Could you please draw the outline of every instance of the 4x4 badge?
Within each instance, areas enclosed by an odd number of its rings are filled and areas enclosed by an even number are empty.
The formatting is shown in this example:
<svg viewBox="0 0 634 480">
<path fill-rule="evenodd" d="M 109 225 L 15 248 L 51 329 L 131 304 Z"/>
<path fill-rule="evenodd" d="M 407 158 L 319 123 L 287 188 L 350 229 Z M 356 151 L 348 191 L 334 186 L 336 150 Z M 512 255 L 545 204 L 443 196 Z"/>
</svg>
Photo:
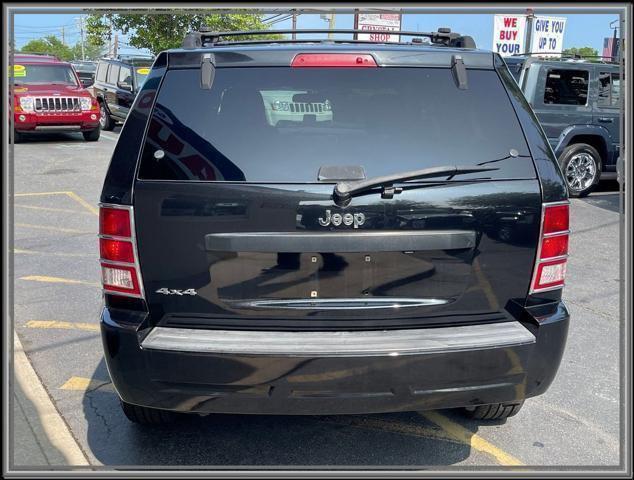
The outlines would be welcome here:
<svg viewBox="0 0 634 480">
<path fill-rule="evenodd" d="M 189 289 L 184 290 L 172 289 L 165 288 L 161 288 L 156 291 L 156 293 L 167 295 L 197 295 L 197 291 L 196 290 L 191 288 Z"/>
<path fill-rule="evenodd" d="M 365 222 L 365 215 L 362 213 L 347 213 L 343 214 L 337 213 L 331 214 L 331 212 L 328 208 L 325 213 L 325 218 L 319 218 L 318 220 L 320 225 L 325 227 L 330 225 L 337 226 L 344 225 L 348 226 L 352 225 L 355 229 L 364 224 Z"/>
</svg>

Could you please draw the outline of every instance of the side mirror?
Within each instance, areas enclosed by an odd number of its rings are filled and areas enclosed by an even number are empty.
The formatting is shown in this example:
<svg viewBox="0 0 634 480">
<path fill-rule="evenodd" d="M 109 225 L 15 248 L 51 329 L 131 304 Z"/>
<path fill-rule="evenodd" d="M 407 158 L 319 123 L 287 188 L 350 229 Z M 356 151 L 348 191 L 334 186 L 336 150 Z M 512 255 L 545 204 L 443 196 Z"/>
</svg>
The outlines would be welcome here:
<svg viewBox="0 0 634 480">
<path fill-rule="evenodd" d="M 122 89 L 127 91 L 132 92 L 133 89 L 131 84 L 127 82 L 118 82 L 118 87 Z"/>
<path fill-rule="evenodd" d="M 92 79 L 84 79 L 80 81 L 82 82 L 81 83 L 84 88 L 86 88 L 91 86 L 94 84 L 94 80 Z"/>
</svg>

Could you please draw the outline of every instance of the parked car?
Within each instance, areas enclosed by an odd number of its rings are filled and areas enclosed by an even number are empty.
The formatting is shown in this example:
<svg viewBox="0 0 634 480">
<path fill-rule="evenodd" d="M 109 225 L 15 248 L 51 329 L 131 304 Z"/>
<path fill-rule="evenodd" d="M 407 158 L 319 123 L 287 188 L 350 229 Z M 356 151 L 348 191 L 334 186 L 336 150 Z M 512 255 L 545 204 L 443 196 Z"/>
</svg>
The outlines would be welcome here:
<svg viewBox="0 0 634 480">
<path fill-rule="evenodd" d="M 510 70 L 519 74 L 518 83 L 538 118 L 563 170 L 571 196 L 580 197 L 588 195 L 602 179 L 616 180 L 616 161 L 619 156 L 620 140 L 620 117 L 622 106 L 620 98 L 620 78 L 619 65 L 615 63 L 591 62 L 578 59 L 550 59 L 518 57 L 506 60 Z"/>
<path fill-rule="evenodd" d="M 565 346 L 570 314 L 561 299 L 567 259 L 569 205 L 565 180 L 544 134 L 500 55 L 470 47 L 472 40 L 444 29 L 424 35 L 431 43 L 394 44 L 317 40 L 311 44 L 230 42 L 232 34 L 189 33 L 180 48 L 159 54 L 123 125 L 104 181 L 100 206 L 100 256 L 104 301 L 100 324 L 107 367 L 125 414 L 131 421 L 149 425 L 174 420 L 176 413 L 341 414 L 458 408 L 475 419 L 501 419 L 517 414 L 525 399 L 544 393 L 556 374 Z M 284 121 L 268 116 L 266 102 L 279 92 L 308 92 L 316 104 L 329 105 L 329 118 L 319 121 L 311 114 Z"/>
<path fill-rule="evenodd" d="M 13 83 L 13 133 L 15 143 L 22 141 L 26 134 L 61 132 L 81 132 L 86 141 L 98 141 L 100 134 L 100 128 L 98 118 L 99 113 L 97 101 L 82 85 L 72 65 L 51 56 L 39 55 L 15 54 L 13 69 L 9 76 Z"/>
<path fill-rule="evenodd" d="M 73 61 L 71 63 L 75 69 L 80 80 L 83 86 L 87 88 L 93 85 L 95 76 L 96 68 L 96 62 L 90 61 Z"/>
<path fill-rule="evenodd" d="M 146 79 L 154 58 L 150 56 L 126 55 L 119 55 L 111 58 L 103 58 L 98 61 L 93 89 L 100 106 L 100 122 L 102 130 L 112 130 L 118 122 L 124 122 L 136 95 Z"/>
</svg>

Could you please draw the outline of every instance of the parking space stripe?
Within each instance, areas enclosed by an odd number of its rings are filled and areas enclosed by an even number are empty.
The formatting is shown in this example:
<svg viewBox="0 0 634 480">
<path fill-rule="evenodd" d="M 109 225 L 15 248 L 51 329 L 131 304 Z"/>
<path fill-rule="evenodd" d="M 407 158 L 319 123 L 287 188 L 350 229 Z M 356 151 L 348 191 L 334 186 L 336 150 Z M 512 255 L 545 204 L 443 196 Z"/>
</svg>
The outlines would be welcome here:
<svg viewBox="0 0 634 480">
<path fill-rule="evenodd" d="M 99 210 L 95 207 L 86 201 L 78 195 L 72 191 L 69 191 L 65 193 L 67 194 L 67 195 L 92 213 L 97 216 L 99 215 Z"/>
<path fill-rule="evenodd" d="M 15 223 L 15 227 L 16 226 L 27 228 L 46 230 L 55 231 L 63 233 L 89 234 L 94 234 L 95 232 L 76 230 L 77 229 L 72 229 L 57 227 L 42 225 L 31 224 L 25 223 Z"/>
<path fill-rule="evenodd" d="M 13 252 L 17 254 L 32 254 L 47 255 L 67 257 L 91 257 L 95 258 L 96 254 L 84 253 L 75 253 L 55 252 L 37 251 L 33 250 L 21 249 L 14 249 Z"/>
<path fill-rule="evenodd" d="M 55 212 L 88 215 L 93 213 L 91 212 L 86 212 L 82 210 L 66 209 L 63 208 L 45 207 L 30 205 L 18 204 L 14 204 L 14 207 L 37 210 Z"/>
<path fill-rule="evenodd" d="M 37 196 L 58 195 L 66 195 L 68 191 L 54 191 L 52 192 L 36 192 L 20 193 L 16 193 L 15 192 L 14 197 L 20 197 Z"/>
<path fill-rule="evenodd" d="M 51 195 L 65 195 L 78 203 L 85 208 L 94 215 L 98 215 L 99 213 L 98 209 L 82 198 L 73 191 L 55 191 L 51 192 L 39 192 L 17 193 L 14 194 L 14 197 L 44 196 Z"/>
<path fill-rule="evenodd" d="M 493 456 L 500 465 L 509 466 L 521 466 L 525 464 L 510 454 L 492 444 L 477 434 L 452 421 L 436 411 L 429 411 L 420 413 L 423 417 L 435 424 L 445 431 L 446 433 L 462 443 L 468 445 L 473 449 Z"/>
<path fill-rule="evenodd" d="M 31 320 L 25 323 L 26 328 L 47 329 L 65 329 L 91 331 L 99 332 L 100 328 L 99 325 L 94 323 L 74 322 L 51 320 Z"/>
<path fill-rule="evenodd" d="M 100 288 L 102 286 L 98 283 L 88 282 L 80 280 L 70 279 L 57 277 L 43 276 L 32 275 L 30 276 L 20 277 L 20 280 L 32 281 L 48 283 L 58 283 L 69 284 L 86 285 Z"/>
<path fill-rule="evenodd" d="M 346 426 L 354 428 L 364 428 L 372 430 L 411 436 L 421 438 L 440 440 L 455 443 L 464 444 L 441 429 L 426 427 L 418 425 L 392 421 L 375 418 L 360 417 L 351 419 L 347 419 L 342 417 L 327 417 L 318 419 L 323 423 Z"/>
<path fill-rule="evenodd" d="M 79 377 L 73 376 L 60 387 L 61 390 L 84 391 L 91 391 L 101 387 L 112 383 L 109 381 L 101 381 L 83 377 Z"/>
</svg>

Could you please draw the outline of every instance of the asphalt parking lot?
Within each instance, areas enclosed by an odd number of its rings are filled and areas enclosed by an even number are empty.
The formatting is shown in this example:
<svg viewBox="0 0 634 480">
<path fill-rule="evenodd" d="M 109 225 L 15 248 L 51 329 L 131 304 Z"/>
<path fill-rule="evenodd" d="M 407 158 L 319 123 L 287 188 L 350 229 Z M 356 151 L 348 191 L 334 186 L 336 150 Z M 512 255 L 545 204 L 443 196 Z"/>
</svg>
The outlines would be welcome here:
<svg viewBox="0 0 634 480">
<path fill-rule="evenodd" d="M 545 395 L 528 400 L 518 415 L 505 422 L 471 422 L 451 410 L 377 415 L 313 417 L 252 416 L 219 415 L 190 418 L 169 427 L 146 430 L 129 422 L 121 412 L 103 360 L 98 324 L 101 305 L 97 234 L 97 205 L 103 178 L 117 138 L 117 132 L 103 132 L 99 142 L 84 142 L 80 134 L 42 136 L 15 146 L 14 256 L 15 328 L 36 373 L 91 464 L 114 466 L 253 466 L 358 467 L 441 466 L 618 466 L 620 462 L 619 351 L 619 196 L 616 182 L 602 185 L 600 191 L 583 200 L 573 200 L 571 214 L 572 231 L 565 298 L 572 315 L 567 347 L 557 378 Z"/>
</svg>

